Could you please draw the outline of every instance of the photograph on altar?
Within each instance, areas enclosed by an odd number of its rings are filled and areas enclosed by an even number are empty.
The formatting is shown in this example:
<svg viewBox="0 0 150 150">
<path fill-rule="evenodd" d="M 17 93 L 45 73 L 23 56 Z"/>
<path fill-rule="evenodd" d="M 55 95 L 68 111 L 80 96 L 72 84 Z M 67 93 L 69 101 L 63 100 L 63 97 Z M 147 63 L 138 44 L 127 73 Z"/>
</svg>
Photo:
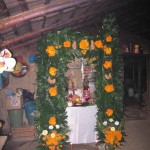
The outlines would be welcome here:
<svg viewBox="0 0 150 150">
<path fill-rule="evenodd" d="M 39 144 L 38 149 L 41 150 L 66 150 L 67 144 L 88 143 L 95 142 L 98 149 L 98 145 L 104 144 L 105 149 L 110 150 L 115 150 L 118 146 L 119 148 L 124 140 L 125 135 L 124 128 L 124 122 L 122 108 L 122 99 L 123 101 L 121 63 L 119 42 L 118 33 L 118 27 L 116 24 L 114 16 L 108 15 L 103 19 L 103 23 L 101 29 L 95 37 L 84 35 L 79 32 L 75 32 L 70 29 L 65 29 L 47 34 L 42 37 L 37 49 L 40 53 L 36 61 L 38 67 L 37 78 L 37 88 L 36 109 L 39 114 L 35 119 L 35 125 L 37 133 L 37 140 Z"/>
</svg>

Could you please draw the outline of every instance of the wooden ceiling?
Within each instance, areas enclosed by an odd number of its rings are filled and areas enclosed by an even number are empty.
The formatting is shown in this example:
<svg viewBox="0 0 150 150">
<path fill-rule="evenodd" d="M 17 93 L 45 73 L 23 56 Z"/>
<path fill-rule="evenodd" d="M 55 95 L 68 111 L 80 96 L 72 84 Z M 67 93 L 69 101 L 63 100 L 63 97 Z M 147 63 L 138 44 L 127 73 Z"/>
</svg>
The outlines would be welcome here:
<svg viewBox="0 0 150 150">
<path fill-rule="evenodd" d="M 150 4 L 149 0 L 0 0 L 0 48 L 6 47 L 17 48 L 35 43 L 39 41 L 42 34 L 46 34 L 49 32 L 61 29 L 67 27 L 69 27 L 75 30 L 91 26 L 97 26 L 101 20 L 104 15 L 108 13 L 112 13 L 116 15 L 117 22 L 120 28 L 126 30 L 139 36 L 146 39 L 150 40 L 150 13 L 149 8 Z"/>
</svg>

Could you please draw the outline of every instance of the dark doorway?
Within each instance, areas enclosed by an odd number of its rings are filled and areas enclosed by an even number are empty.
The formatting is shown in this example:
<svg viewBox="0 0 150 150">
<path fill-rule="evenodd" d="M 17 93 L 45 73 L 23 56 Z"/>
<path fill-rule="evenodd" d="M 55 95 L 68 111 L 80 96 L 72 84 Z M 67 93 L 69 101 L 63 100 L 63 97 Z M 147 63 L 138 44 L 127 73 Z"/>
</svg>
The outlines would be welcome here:
<svg viewBox="0 0 150 150">
<path fill-rule="evenodd" d="M 129 116 L 126 117 L 130 118 L 130 115 L 134 118 L 133 116 L 136 116 L 137 119 L 142 117 L 142 115 L 145 116 L 141 113 L 146 113 L 145 111 L 146 102 L 144 96 L 147 90 L 147 55 L 145 54 L 135 54 L 127 53 L 123 55 L 124 65 L 124 106 L 125 114 Z M 129 111 L 132 110 L 131 112 Z M 130 112 L 131 114 L 129 115 Z M 134 111 L 135 109 L 135 113 Z"/>
</svg>

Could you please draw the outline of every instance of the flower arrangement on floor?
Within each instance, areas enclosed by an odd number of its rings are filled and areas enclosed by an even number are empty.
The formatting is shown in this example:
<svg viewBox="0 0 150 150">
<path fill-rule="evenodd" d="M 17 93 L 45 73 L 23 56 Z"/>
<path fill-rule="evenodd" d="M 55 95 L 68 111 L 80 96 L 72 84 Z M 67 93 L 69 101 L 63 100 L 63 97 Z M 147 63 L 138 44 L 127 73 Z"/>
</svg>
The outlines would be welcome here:
<svg viewBox="0 0 150 150">
<path fill-rule="evenodd" d="M 42 145 L 47 147 L 51 150 L 60 150 L 62 146 L 61 143 L 61 142 L 65 137 L 65 135 L 61 134 L 59 130 L 60 129 L 60 125 L 58 124 L 56 124 L 56 118 L 53 116 L 52 118 L 51 116 L 48 123 L 49 125 L 48 129 L 43 130 L 41 134 L 42 144 Z"/>
<path fill-rule="evenodd" d="M 106 111 L 106 120 L 103 121 L 103 126 L 102 124 L 101 129 L 104 135 L 105 136 L 104 141 L 106 144 L 106 148 L 110 150 L 112 149 L 113 150 L 120 145 L 121 141 L 122 143 L 123 135 L 122 129 L 123 127 L 123 123 L 117 120 L 114 120 L 113 116 L 114 118 L 114 113 L 113 109 L 109 108 Z"/>
<path fill-rule="evenodd" d="M 67 94 L 65 91 L 66 89 L 67 78 L 65 77 L 65 73 L 68 69 L 67 64 L 71 61 L 75 59 L 75 57 L 82 58 L 92 61 L 91 65 L 95 68 L 97 72 L 94 79 L 96 88 L 95 94 L 96 98 L 96 104 L 98 109 L 97 116 L 97 124 L 96 129 L 98 133 L 98 141 L 106 143 L 107 146 L 115 148 L 123 141 L 124 137 L 123 128 L 124 130 L 124 124 L 122 112 L 122 97 L 121 62 L 120 55 L 121 51 L 119 47 L 118 32 L 114 17 L 110 15 L 104 19 L 102 29 L 98 36 L 94 38 L 90 36 L 85 36 L 78 32 L 73 32 L 69 29 L 64 30 L 55 32 L 42 37 L 42 41 L 40 43 L 38 47 L 40 53 L 38 59 L 36 60 L 38 68 L 37 77 L 37 92 L 36 107 L 40 114 L 35 120 L 35 124 L 37 132 L 37 138 L 40 144 L 39 150 L 53 150 L 64 149 L 68 139 L 67 133 L 69 132 L 66 119 L 67 117 L 65 112 L 67 105 L 65 101 L 65 98 Z"/>
</svg>

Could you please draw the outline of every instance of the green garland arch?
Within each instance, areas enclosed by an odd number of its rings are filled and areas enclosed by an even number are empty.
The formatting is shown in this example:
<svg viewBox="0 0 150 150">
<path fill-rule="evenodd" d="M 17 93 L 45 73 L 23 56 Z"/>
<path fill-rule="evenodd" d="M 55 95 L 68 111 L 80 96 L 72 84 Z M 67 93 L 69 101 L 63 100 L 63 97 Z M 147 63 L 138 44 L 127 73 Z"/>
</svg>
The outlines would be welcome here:
<svg viewBox="0 0 150 150">
<path fill-rule="evenodd" d="M 37 134 L 37 139 L 39 143 L 38 150 L 55 150 L 64 149 L 68 139 L 67 133 L 69 132 L 66 119 L 67 117 L 65 112 L 67 105 L 65 101 L 66 94 L 65 90 L 67 81 L 67 79 L 64 74 L 68 70 L 67 65 L 69 62 L 75 59 L 75 57 L 81 58 L 82 57 L 92 59 L 95 66 L 97 72 L 95 78 L 95 83 L 96 89 L 95 93 L 96 97 L 96 104 L 98 109 L 97 116 L 97 121 L 96 130 L 98 134 L 98 141 L 106 143 L 109 146 L 114 148 L 118 146 L 124 139 L 124 123 L 122 109 L 123 92 L 122 91 L 122 76 L 121 72 L 122 62 L 120 55 L 121 51 L 119 46 L 118 27 L 115 22 L 115 17 L 109 15 L 103 19 L 103 23 L 102 28 L 97 37 L 85 36 L 78 32 L 73 32 L 69 29 L 65 29 L 61 31 L 54 32 L 42 37 L 42 39 L 38 46 L 39 54 L 37 61 L 38 70 L 37 75 L 37 91 L 36 108 L 40 115 L 35 117 L 35 123 Z"/>
</svg>

